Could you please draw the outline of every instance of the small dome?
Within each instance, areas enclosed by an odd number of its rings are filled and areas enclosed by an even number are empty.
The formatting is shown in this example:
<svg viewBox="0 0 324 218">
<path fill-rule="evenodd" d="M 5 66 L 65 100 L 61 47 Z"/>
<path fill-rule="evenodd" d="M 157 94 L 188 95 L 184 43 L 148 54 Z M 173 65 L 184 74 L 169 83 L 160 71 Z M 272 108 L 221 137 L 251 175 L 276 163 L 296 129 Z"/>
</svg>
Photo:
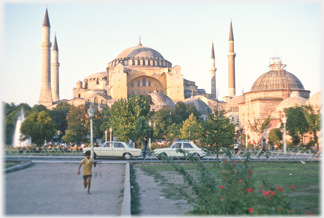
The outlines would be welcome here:
<svg viewBox="0 0 324 218">
<path fill-rule="evenodd" d="M 297 105 L 297 106 L 301 106 L 306 104 L 307 99 L 304 98 L 299 96 L 298 92 L 293 92 L 290 97 L 282 101 L 277 107 L 276 111 L 284 111 L 285 108 L 293 107 Z"/>
<path fill-rule="evenodd" d="M 211 110 L 207 104 L 198 98 L 192 97 L 193 98 L 188 98 L 183 101 L 183 103 L 191 105 L 194 105 L 196 108 L 202 115 L 211 113 Z"/>
<path fill-rule="evenodd" d="M 157 111 L 164 108 L 169 105 L 173 108 L 175 107 L 175 104 L 172 99 L 167 96 L 164 94 L 156 92 L 148 94 L 151 96 L 154 105 L 151 106 L 151 110 L 153 110 Z"/>
<path fill-rule="evenodd" d="M 226 103 L 225 108 L 226 111 L 238 111 L 238 104 L 240 103 L 244 103 L 245 101 L 245 95 L 238 95 L 240 96 L 236 96 L 231 99 Z"/>
<path fill-rule="evenodd" d="M 142 58 L 159 58 L 164 59 L 162 55 L 157 51 L 151 48 L 143 46 L 136 46 L 126 49 L 119 54 L 116 58 L 116 59 L 135 58 L 137 57 Z"/>
<path fill-rule="evenodd" d="M 318 92 L 316 93 L 309 98 L 306 103 L 308 105 L 310 105 L 314 107 L 320 108 L 321 106 L 321 94 L 322 93 Z"/>
</svg>

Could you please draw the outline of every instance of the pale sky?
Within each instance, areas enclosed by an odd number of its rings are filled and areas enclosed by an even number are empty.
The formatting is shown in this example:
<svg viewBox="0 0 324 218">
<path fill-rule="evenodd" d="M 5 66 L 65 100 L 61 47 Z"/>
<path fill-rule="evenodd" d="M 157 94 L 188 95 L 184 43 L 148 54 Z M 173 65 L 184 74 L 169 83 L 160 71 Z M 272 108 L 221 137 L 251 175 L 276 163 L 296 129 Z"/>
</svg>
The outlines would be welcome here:
<svg viewBox="0 0 324 218">
<path fill-rule="evenodd" d="M 104 2 L 87 3 L 81 2 L 61 3 L 50 1 L 46 3 L 36 2 L 32 3 L 20 2 L 2 4 L 2 48 L 1 79 L 2 100 L 9 103 L 27 103 L 32 106 L 38 103 L 41 80 L 41 41 L 42 25 L 47 3 L 51 29 L 51 40 L 52 44 L 56 32 L 59 51 L 60 75 L 60 99 L 73 99 L 72 91 L 77 81 L 82 80 L 91 74 L 105 71 L 107 64 L 118 56 L 123 50 L 137 45 L 140 36 L 143 45 L 157 50 L 163 57 L 174 65 L 179 65 L 185 79 L 195 81 L 198 88 L 203 89 L 210 94 L 210 67 L 211 45 L 214 40 L 216 64 L 216 86 L 219 100 L 228 94 L 228 63 L 227 59 L 230 22 L 232 19 L 234 37 L 236 80 L 236 95 L 242 94 L 242 90 L 249 92 L 255 80 L 261 75 L 269 70 L 268 65 L 271 57 L 282 57 L 287 71 L 294 74 L 302 83 L 305 89 L 311 91 L 311 95 L 321 90 L 322 79 L 319 71 L 323 65 L 320 61 L 321 52 L 323 47 L 321 39 L 322 30 L 321 3 L 317 2 L 270 2 L 266 3 L 248 2 L 195 1 L 188 3 L 180 1 L 175 3 L 169 2 Z"/>
</svg>

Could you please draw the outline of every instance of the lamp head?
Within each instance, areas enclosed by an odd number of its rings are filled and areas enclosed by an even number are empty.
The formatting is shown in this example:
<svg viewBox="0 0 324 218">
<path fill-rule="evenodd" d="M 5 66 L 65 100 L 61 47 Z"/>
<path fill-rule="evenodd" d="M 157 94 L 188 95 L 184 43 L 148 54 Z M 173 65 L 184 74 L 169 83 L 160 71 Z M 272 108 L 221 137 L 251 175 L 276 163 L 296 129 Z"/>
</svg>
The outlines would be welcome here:
<svg viewBox="0 0 324 218">
<path fill-rule="evenodd" d="M 93 106 L 91 104 L 90 107 L 88 110 L 89 117 L 92 118 L 94 115 L 95 110 L 91 107 Z"/>
<path fill-rule="evenodd" d="M 284 116 L 282 118 L 284 124 L 286 124 L 287 120 L 287 118 L 288 117 Z"/>
</svg>

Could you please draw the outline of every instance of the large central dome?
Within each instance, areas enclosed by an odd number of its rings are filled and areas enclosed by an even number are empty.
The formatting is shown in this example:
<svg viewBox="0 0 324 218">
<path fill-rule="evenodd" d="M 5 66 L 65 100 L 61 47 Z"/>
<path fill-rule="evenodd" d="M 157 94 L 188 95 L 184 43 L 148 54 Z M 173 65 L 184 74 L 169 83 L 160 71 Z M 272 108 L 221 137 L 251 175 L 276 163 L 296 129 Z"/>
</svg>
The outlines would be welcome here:
<svg viewBox="0 0 324 218">
<path fill-rule="evenodd" d="M 126 49 L 119 54 L 116 58 L 116 59 L 133 58 L 159 58 L 164 59 L 162 55 L 157 51 L 151 48 L 143 46 L 136 46 Z"/>
<path fill-rule="evenodd" d="M 112 61 L 108 64 L 108 67 L 114 67 L 119 63 L 123 65 L 123 66 L 136 67 L 167 67 L 171 69 L 172 65 L 169 61 L 165 60 L 163 56 L 157 51 L 151 48 L 143 46 L 140 42 L 138 45 L 124 50 Z"/>
</svg>

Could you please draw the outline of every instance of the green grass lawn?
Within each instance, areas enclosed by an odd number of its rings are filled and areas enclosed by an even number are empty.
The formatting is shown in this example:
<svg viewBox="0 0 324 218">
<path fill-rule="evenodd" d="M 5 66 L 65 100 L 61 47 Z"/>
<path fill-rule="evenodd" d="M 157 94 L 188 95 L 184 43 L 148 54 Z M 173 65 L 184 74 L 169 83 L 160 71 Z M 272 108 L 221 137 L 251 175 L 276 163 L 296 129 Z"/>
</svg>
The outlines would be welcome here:
<svg viewBox="0 0 324 218">
<path fill-rule="evenodd" d="M 302 164 L 301 162 L 250 162 L 249 166 L 253 172 L 254 177 L 257 181 L 261 178 L 267 180 L 272 184 L 282 187 L 285 190 L 289 189 L 292 184 L 295 188 L 293 193 L 289 194 L 292 206 L 299 209 L 303 215 L 307 211 L 311 214 L 318 215 L 321 213 L 320 208 L 320 162 L 306 162 L 306 164 Z M 148 174 L 154 177 L 164 188 L 166 197 L 172 199 L 182 197 L 175 194 L 174 188 L 177 187 L 173 184 L 168 182 L 168 179 L 165 177 L 166 173 L 174 174 L 174 168 L 168 163 L 143 163 L 134 165 L 140 168 Z M 219 173 L 224 169 L 221 163 L 219 169 L 217 169 L 215 163 L 203 163 L 209 170 L 217 175 Z M 180 163 L 187 170 L 194 170 L 193 164 L 189 163 Z"/>
</svg>

